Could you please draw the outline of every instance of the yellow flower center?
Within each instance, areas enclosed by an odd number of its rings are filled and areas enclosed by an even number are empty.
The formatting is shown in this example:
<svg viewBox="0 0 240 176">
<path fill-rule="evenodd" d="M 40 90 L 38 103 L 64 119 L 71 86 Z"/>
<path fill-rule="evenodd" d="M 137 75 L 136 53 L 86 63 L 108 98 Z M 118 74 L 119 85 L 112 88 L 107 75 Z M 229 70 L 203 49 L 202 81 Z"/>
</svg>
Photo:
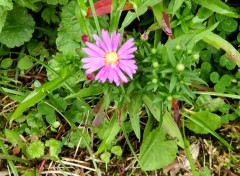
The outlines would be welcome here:
<svg viewBox="0 0 240 176">
<path fill-rule="evenodd" d="M 106 54 L 105 59 L 108 64 L 116 64 L 118 60 L 118 56 L 116 52 L 110 52 Z"/>
</svg>

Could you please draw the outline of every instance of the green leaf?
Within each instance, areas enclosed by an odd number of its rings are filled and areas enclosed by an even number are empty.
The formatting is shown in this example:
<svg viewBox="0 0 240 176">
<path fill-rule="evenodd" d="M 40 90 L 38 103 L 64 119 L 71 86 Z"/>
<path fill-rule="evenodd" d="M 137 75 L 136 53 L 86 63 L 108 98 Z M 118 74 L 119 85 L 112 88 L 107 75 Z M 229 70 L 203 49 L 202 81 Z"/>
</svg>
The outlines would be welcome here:
<svg viewBox="0 0 240 176">
<path fill-rule="evenodd" d="M 47 140 L 45 144 L 45 146 L 50 147 L 50 156 L 57 157 L 57 156 L 61 151 L 61 142 L 55 139 L 51 138 L 52 139 Z"/>
<path fill-rule="evenodd" d="M 38 108 L 38 112 L 44 115 L 46 115 L 46 119 L 49 124 L 51 124 L 55 122 L 56 120 L 56 116 L 53 108 L 48 105 L 49 104 L 43 103 L 39 103 L 37 107 Z"/>
<path fill-rule="evenodd" d="M 159 127 L 151 132 L 143 142 L 141 146 L 140 151 L 139 161 L 141 164 L 143 170 L 147 171 L 159 169 L 164 167 L 168 165 L 176 158 L 176 154 L 178 151 L 177 145 L 176 145 L 175 141 L 171 140 L 165 140 L 165 134 L 162 128 L 159 125 Z M 162 152 L 159 151 L 164 151 Z"/>
<path fill-rule="evenodd" d="M 220 82 L 223 86 L 227 86 L 226 87 L 231 85 L 232 77 L 231 75 L 224 75 L 220 78 Z"/>
<path fill-rule="evenodd" d="M 44 148 L 44 143 L 40 141 L 33 141 L 35 142 L 31 142 L 31 144 L 27 147 L 26 151 L 28 155 L 28 157 L 33 159 L 34 158 L 41 158 L 44 154 L 44 150 L 45 146 Z"/>
<path fill-rule="evenodd" d="M 225 15 L 230 17 L 239 18 L 239 15 L 233 11 L 230 7 L 220 0 L 210 0 L 212 1 L 206 0 L 196 0 L 192 2 L 197 3 L 203 7 L 204 7 L 212 11 L 216 12 L 220 14 Z"/>
<path fill-rule="evenodd" d="M 28 95 L 19 105 L 10 118 L 10 121 L 12 121 L 16 118 L 18 117 L 28 108 L 34 105 L 40 101 L 49 93 L 57 88 L 70 76 L 71 72 L 69 71 L 63 70 L 63 74 L 61 76 L 54 80 L 46 83 L 43 85 L 37 88 Z M 66 73 L 67 72 L 69 73 Z"/>
<path fill-rule="evenodd" d="M 61 51 L 66 55 L 70 53 L 74 55 L 74 56 L 78 56 L 75 50 L 78 48 L 80 48 L 80 44 L 72 39 L 70 35 L 65 31 L 61 30 L 58 32 L 58 36 L 56 40 L 56 44 L 59 51 Z"/>
<path fill-rule="evenodd" d="M 1 61 L 1 66 L 0 64 L 1 68 L 2 68 L 6 69 L 10 67 L 12 65 L 13 61 L 14 60 L 10 58 L 6 58 Z"/>
<path fill-rule="evenodd" d="M 176 0 L 169 2 L 172 3 L 173 2 L 174 3 L 173 6 L 172 15 L 176 15 L 175 14 L 179 8 L 180 8 L 184 1 L 185 0 Z"/>
<path fill-rule="evenodd" d="M 219 79 L 220 77 L 218 72 L 213 72 L 210 74 L 210 78 L 211 82 L 215 83 L 219 82 Z"/>
<path fill-rule="evenodd" d="M 165 130 L 171 137 L 176 138 L 176 142 L 180 147 L 184 148 L 184 144 L 182 136 L 180 131 L 177 125 L 173 119 L 170 113 L 168 112 L 167 112 L 162 116 L 163 120 L 162 125 Z M 153 99 L 152 99 L 146 95 L 143 95 L 142 100 L 143 98 L 143 101 L 149 110 L 155 118 L 156 120 L 160 121 L 161 116 L 160 105 L 159 106 L 155 104 L 151 103 L 153 102 Z"/>
<path fill-rule="evenodd" d="M 101 160 L 105 162 L 107 165 L 110 161 L 111 153 L 110 153 L 106 151 L 105 153 L 104 151 L 104 153 L 100 155 Z"/>
<path fill-rule="evenodd" d="M 206 127 L 213 131 L 220 127 L 221 125 L 221 118 L 217 115 L 213 113 L 206 111 L 200 111 L 191 115 L 192 118 L 197 119 L 197 120 L 202 122 Z M 200 126 L 194 122 L 190 120 L 186 120 L 185 124 L 188 128 L 196 133 L 205 134 L 209 133 L 209 131 L 205 129 L 205 127 Z M 206 122 L 208 123 L 205 123 Z"/>
<path fill-rule="evenodd" d="M 117 113 L 114 113 L 108 126 L 102 138 L 103 140 L 99 147 L 98 148 L 97 154 L 101 153 L 101 152 L 107 148 L 110 143 L 114 140 L 116 136 L 119 132 L 121 128 L 120 127 L 118 123 L 117 122 Z"/>
<path fill-rule="evenodd" d="M 30 69 L 33 65 L 33 63 L 31 59 L 27 56 L 25 56 L 19 60 L 18 64 L 18 68 L 20 68 L 22 70 L 26 70 Z"/>
<path fill-rule="evenodd" d="M 238 27 L 238 23 L 235 19 L 231 18 L 227 18 L 221 22 L 222 29 L 225 31 L 230 33 L 235 31 Z"/>
<path fill-rule="evenodd" d="M 33 0 L 14 0 L 14 2 L 15 2 L 19 5 L 23 7 L 26 7 L 34 11 L 38 11 L 39 9 L 40 8 L 35 5 L 33 4 L 38 1 L 40 0 L 31 1 Z"/>
<path fill-rule="evenodd" d="M 14 146 L 16 146 L 18 144 L 19 147 L 21 148 L 25 146 L 23 142 L 17 133 L 18 132 L 12 131 L 14 130 L 5 129 L 4 132 L 6 137 L 10 143 Z"/>
<path fill-rule="evenodd" d="M 197 118 L 190 116 L 184 113 L 183 114 L 183 115 L 193 122 L 197 124 L 198 126 L 203 128 L 213 135 L 214 136 L 219 140 L 227 147 L 232 150 L 233 148 L 232 146 L 219 135 L 217 133 L 207 126 L 206 125 L 206 124 L 202 122 L 202 121 Z M 220 93 L 216 93 L 216 94 L 220 95 Z M 202 92 L 201 94 L 206 94 Z M 214 94 L 213 92 L 212 94 Z"/>
<path fill-rule="evenodd" d="M 112 147 L 111 152 L 117 156 L 120 157 L 122 156 L 123 151 L 121 147 L 122 146 L 117 145 L 119 146 L 116 146 Z"/>
<path fill-rule="evenodd" d="M 213 98 L 209 95 L 200 95 L 196 101 L 197 107 L 198 105 L 200 109 L 203 110 L 210 112 L 213 112 L 219 110 L 219 108 L 225 104 L 224 100 L 218 97 L 219 98 Z"/>
<path fill-rule="evenodd" d="M 79 5 L 75 1 L 71 1 L 71 2 L 62 8 L 62 12 L 61 14 L 63 26 L 62 25 L 63 29 L 60 28 L 60 31 L 64 31 L 62 32 L 67 33 L 66 35 L 62 34 L 61 34 L 62 36 L 61 37 L 69 40 L 65 43 L 70 43 L 70 41 L 70 39 L 72 40 L 75 42 L 80 42 L 81 38 L 81 37 L 83 34 L 80 29 L 85 27 L 80 27 L 80 24 L 77 17 L 76 18 L 77 13 L 76 15 L 77 12 L 81 13 L 82 10 Z M 73 44 L 74 46 L 77 44 Z M 68 34 L 70 35 L 67 35 Z M 64 43 L 64 40 L 63 41 Z"/>
<path fill-rule="evenodd" d="M 84 88 L 82 89 L 78 92 L 77 93 L 68 95 L 65 99 L 80 97 L 87 97 L 95 95 L 99 95 L 99 94 L 103 93 L 103 87 L 101 86 L 90 85 L 88 88 Z"/>
<path fill-rule="evenodd" d="M 163 1 L 161 0 L 146 0 L 139 8 L 138 6 L 138 10 L 137 13 L 136 13 L 129 11 L 124 19 L 124 21 L 122 23 L 120 31 L 122 30 L 130 24 L 134 19 L 143 14 L 146 12 L 149 6 L 153 7 L 155 5 Z"/>
<path fill-rule="evenodd" d="M 210 17 L 213 13 L 214 12 L 206 8 L 202 7 L 200 7 L 196 16 L 195 15 L 191 22 L 194 24 L 195 23 L 201 23 Z"/>
<path fill-rule="evenodd" d="M 42 11 L 41 15 L 44 21 L 45 20 L 49 25 L 52 21 L 54 23 L 58 23 L 59 21 L 59 17 L 57 15 L 56 6 L 48 6 Z"/>
<path fill-rule="evenodd" d="M 1 0 L 0 3 L 0 34 L 5 23 L 8 11 L 13 9 L 13 5 L 12 0 Z"/>
<path fill-rule="evenodd" d="M 33 19 L 27 12 L 23 7 L 16 7 L 18 6 L 14 7 L 12 11 L 8 12 L 7 18 L 5 22 L 4 26 L 1 33 L 0 34 L 0 43 L 7 45 L 7 47 L 12 48 L 16 46 L 20 46 L 24 44 L 24 42 L 26 42 L 30 40 L 34 31 L 34 29 L 35 23 Z"/>
<path fill-rule="evenodd" d="M 140 140 L 141 135 L 140 130 L 140 118 L 139 113 L 141 109 L 142 102 L 141 95 L 134 95 L 131 100 L 131 102 L 128 108 L 128 112 L 129 114 L 132 127 L 137 138 Z"/>
<path fill-rule="evenodd" d="M 200 31 L 195 35 L 194 35 L 187 45 L 187 48 L 191 50 L 192 50 L 195 44 L 199 41 L 203 39 L 204 39 L 204 37 L 208 36 L 211 31 L 212 31 L 217 27 L 219 23 L 218 22 L 216 23 L 211 26 Z"/>
<path fill-rule="evenodd" d="M 87 131 L 82 129 L 77 129 L 79 130 L 74 131 L 71 136 L 70 141 L 72 143 L 76 146 L 79 144 L 79 147 L 84 148 L 88 145 L 89 145 L 91 140 L 90 136 Z M 84 140 L 83 138 L 84 136 Z"/>
</svg>

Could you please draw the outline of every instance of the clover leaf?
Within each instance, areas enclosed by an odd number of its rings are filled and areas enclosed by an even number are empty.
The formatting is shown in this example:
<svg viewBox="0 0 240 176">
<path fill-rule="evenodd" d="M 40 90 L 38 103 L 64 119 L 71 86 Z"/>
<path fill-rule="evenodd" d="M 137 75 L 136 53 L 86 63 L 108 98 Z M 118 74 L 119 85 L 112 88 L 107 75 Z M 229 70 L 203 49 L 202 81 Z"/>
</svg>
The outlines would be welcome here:
<svg viewBox="0 0 240 176">
<path fill-rule="evenodd" d="M 24 44 L 24 42 L 26 42 L 30 40 L 34 31 L 35 22 L 34 21 L 32 17 L 28 14 L 27 13 L 26 9 L 22 7 L 17 6 L 15 7 L 14 7 L 12 11 L 8 12 L 6 20 L 3 28 L 1 33 L 0 34 L 0 43 L 7 45 L 7 47 L 12 48 L 16 46 L 20 46 Z"/>
</svg>

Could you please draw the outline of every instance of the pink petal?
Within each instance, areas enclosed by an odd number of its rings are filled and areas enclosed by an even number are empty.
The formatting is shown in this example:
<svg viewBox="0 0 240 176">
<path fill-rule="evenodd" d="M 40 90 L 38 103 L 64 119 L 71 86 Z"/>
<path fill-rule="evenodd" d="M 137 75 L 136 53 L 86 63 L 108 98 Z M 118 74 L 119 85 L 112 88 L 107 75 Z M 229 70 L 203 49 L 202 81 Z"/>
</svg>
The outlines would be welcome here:
<svg viewBox="0 0 240 176">
<path fill-rule="evenodd" d="M 95 62 L 97 61 L 98 62 L 105 62 L 105 58 L 97 57 L 89 57 L 87 58 L 83 58 L 80 60 L 84 63 L 88 63 Z"/>
<path fill-rule="evenodd" d="M 118 53 L 119 55 L 123 54 L 126 50 L 130 49 L 134 44 L 134 40 L 135 39 L 131 38 L 127 40 L 122 46 L 119 50 Z"/>
<path fill-rule="evenodd" d="M 114 70 L 115 69 L 111 68 L 109 70 L 108 78 L 110 83 L 112 83 L 113 82 L 113 78 Z"/>
<path fill-rule="evenodd" d="M 129 48 L 129 49 L 124 51 L 123 55 L 126 55 L 131 54 L 137 50 L 137 48 L 135 47 L 131 48 Z"/>
<path fill-rule="evenodd" d="M 108 53 L 109 52 L 112 52 L 112 42 L 109 35 L 107 31 L 103 29 L 102 31 L 102 35 L 103 41 L 105 44 L 107 48 Z"/>
<path fill-rule="evenodd" d="M 126 83 L 127 81 L 128 83 L 128 79 L 126 77 L 118 67 L 116 71 L 121 80 Z"/>
<path fill-rule="evenodd" d="M 116 31 L 114 31 L 112 37 L 112 51 L 115 52 L 117 51 L 120 41 L 120 33 L 116 33 Z"/>
<path fill-rule="evenodd" d="M 116 72 L 116 70 L 113 75 L 114 82 L 115 82 L 118 87 L 120 85 L 120 81 L 119 77 Z"/>
<path fill-rule="evenodd" d="M 94 33 L 93 37 L 95 40 L 96 41 L 96 45 L 97 45 L 103 49 L 105 51 L 107 51 L 107 48 L 103 41 L 95 34 Z"/>
<path fill-rule="evenodd" d="M 121 59 L 119 60 L 123 59 L 121 60 L 127 60 L 131 59 L 135 57 L 133 54 L 129 54 L 127 55 L 123 54 L 117 58 Z"/>
<path fill-rule="evenodd" d="M 82 48 L 82 52 L 83 51 L 89 56 L 95 57 L 99 57 L 99 53 L 89 48 Z"/>
<path fill-rule="evenodd" d="M 89 48 L 93 50 L 99 54 L 99 56 L 104 57 L 106 53 L 105 51 L 104 51 L 96 45 L 92 43 L 88 42 L 86 42 L 86 44 Z"/>
<path fill-rule="evenodd" d="M 107 69 L 107 66 L 104 66 L 98 73 L 95 78 L 95 80 L 101 80 L 101 79 L 104 75 Z M 106 77 L 106 79 L 107 79 L 107 78 Z"/>
<path fill-rule="evenodd" d="M 132 69 L 137 69 L 138 67 L 137 68 L 135 60 L 120 60 L 119 62 L 119 66 L 122 65 L 128 67 Z"/>
</svg>

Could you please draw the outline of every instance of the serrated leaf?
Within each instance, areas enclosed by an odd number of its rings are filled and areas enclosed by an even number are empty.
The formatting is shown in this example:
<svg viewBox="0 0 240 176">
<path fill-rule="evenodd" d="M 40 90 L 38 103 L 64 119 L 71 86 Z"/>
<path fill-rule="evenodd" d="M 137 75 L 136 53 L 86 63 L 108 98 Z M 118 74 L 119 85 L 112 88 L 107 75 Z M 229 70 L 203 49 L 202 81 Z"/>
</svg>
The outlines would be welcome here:
<svg viewBox="0 0 240 176">
<path fill-rule="evenodd" d="M 41 15 L 44 21 L 45 20 L 49 25 L 51 22 L 55 23 L 59 22 L 59 18 L 56 13 L 57 13 L 56 11 L 56 7 L 54 6 L 49 6 L 45 8 L 44 9 L 41 14 Z"/>
<path fill-rule="evenodd" d="M 200 121 L 206 126 L 213 131 L 220 127 L 221 125 L 221 118 L 217 115 L 213 113 L 206 111 L 200 111 L 191 115 L 191 117 L 196 119 Z M 186 120 L 185 125 L 191 130 L 197 133 L 204 134 L 206 134 L 210 132 L 204 128 L 205 127 L 200 126 L 194 122 L 190 120 Z"/>
<path fill-rule="evenodd" d="M 35 142 L 31 142 L 31 144 L 27 147 L 26 151 L 30 159 L 31 158 L 39 158 L 43 156 L 44 154 L 44 150 L 45 146 L 44 148 L 44 143 L 40 141 L 33 141 Z"/>
<path fill-rule="evenodd" d="M 70 38 L 72 41 L 79 42 L 81 39 L 82 34 L 81 32 L 81 28 L 79 24 L 79 22 L 75 13 L 76 11 L 81 12 L 82 9 L 79 6 L 75 1 L 71 1 L 69 4 L 63 7 L 61 15 L 62 19 L 64 33 L 70 34 L 68 36 L 66 35 L 61 34 L 62 36 L 63 37 Z M 70 43 L 70 41 L 69 39 L 68 39 L 66 43 Z M 76 46 L 75 44 L 72 45 Z M 71 42 L 71 43 L 75 43 L 73 42 Z"/>
<path fill-rule="evenodd" d="M 12 0 L 1 0 L 0 3 L 0 34 L 1 32 L 3 27 L 6 20 L 7 15 L 7 11 L 11 10 L 13 9 L 13 5 Z"/>
<path fill-rule="evenodd" d="M 10 48 L 12 48 L 16 46 L 20 46 L 24 44 L 24 42 L 26 42 L 30 40 L 34 31 L 34 29 L 35 23 L 33 19 L 27 12 L 23 7 L 17 7 L 16 5 L 12 11 L 8 12 L 8 14 L 3 28 L 1 33 L 0 34 L 0 43 L 7 45 Z"/>
<path fill-rule="evenodd" d="M 172 140 L 165 140 L 165 134 L 160 125 L 159 127 L 151 132 L 143 142 L 140 149 L 140 154 L 139 159 L 142 169 L 146 171 L 154 170 L 162 168 L 166 166 L 172 162 L 176 157 L 176 156 L 178 149 L 176 143 Z M 165 152 L 160 152 L 160 151 L 164 151 Z"/>
<path fill-rule="evenodd" d="M 7 15 L 7 11 L 5 11 L 1 9 L 0 10 L 0 34 L 5 23 Z"/>
<path fill-rule="evenodd" d="M 60 31 L 59 33 L 58 31 L 58 36 L 56 40 L 56 43 L 58 50 L 64 52 L 62 53 L 66 55 L 70 53 L 71 53 L 76 56 L 77 56 L 77 54 L 75 50 L 77 49 L 75 48 L 80 48 L 81 45 L 77 42 L 70 38 L 72 37 L 68 34 L 68 33 L 64 31 Z"/>
</svg>

